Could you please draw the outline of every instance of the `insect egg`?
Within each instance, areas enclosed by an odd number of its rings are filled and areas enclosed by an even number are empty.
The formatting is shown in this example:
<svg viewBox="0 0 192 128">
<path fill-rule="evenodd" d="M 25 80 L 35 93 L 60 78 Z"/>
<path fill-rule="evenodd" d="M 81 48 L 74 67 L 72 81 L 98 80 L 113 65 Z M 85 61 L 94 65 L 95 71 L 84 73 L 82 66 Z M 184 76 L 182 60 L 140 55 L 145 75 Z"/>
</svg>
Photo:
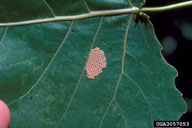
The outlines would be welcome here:
<svg viewBox="0 0 192 128">
<path fill-rule="evenodd" d="M 96 47 L 95 49 L 92 49 L 88 58 L 88 59 L 85 69 L 87 73 L 87 78 L 92 79 L 93 79 L 101 73 L 102 73 L 102 69 L 105 68 L 106 68 L 106 57 L 105 59 L 104 51 L 99 49 L 99 48 Z"/>
</svg>

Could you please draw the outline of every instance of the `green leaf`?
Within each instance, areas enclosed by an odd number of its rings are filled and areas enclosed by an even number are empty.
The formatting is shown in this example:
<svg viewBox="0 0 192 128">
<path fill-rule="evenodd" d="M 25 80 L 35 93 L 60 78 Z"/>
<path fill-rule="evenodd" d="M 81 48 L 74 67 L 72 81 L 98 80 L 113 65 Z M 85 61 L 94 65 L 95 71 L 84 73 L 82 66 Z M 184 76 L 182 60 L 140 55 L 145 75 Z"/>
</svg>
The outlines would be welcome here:
<svg viewBox="0 0 192 128">
<path fill-rule="evenodd" d="M 12 119 L 10 128 L 14 127 L 23 128 L 64 128 L 126 128 L 152 128 L 154 120 L 178 120 L 181 115 L 186 111 L 186 105 L 181 96 L 181 94 L 175 87 L 173 82 L 177 74 L 176 70 L 168 64 L 166 62 L 160 53 L 161 47 L 154 33 L 153 27 L 149 20 L 146 24 L 139 22 L 137 25 L 134 20 L 134 14 L 125 14 L 122 15 L 87 18 L 82 20 L 53 22 L 10 27 L 0 27 L 0 99 L 4 100 L 10 107 Z M 14 3 L 10 0 L 2 0 L 0 4 L 0 24 L 4 22 L 13 22 L 38 19 L 55 16 L 66 16 L 84 14 L 91 10 L 107 10 L 127 8 L 134 6 L 140 7 L 144 4 L 144 0 L 132 0 L 131 6 L 127 0 L 96 0 L 78 1 L 70 0 L 64 1 L 60 0 L 54 1 L 15 0 Z M 107 64 L 107 68 L 103 69 L 103 73 L 96 77 L 95 80 L 87 79 L 85 70 L 85 66 L 91 49 L 98 47 L 105 52 Z"/>
</svg>

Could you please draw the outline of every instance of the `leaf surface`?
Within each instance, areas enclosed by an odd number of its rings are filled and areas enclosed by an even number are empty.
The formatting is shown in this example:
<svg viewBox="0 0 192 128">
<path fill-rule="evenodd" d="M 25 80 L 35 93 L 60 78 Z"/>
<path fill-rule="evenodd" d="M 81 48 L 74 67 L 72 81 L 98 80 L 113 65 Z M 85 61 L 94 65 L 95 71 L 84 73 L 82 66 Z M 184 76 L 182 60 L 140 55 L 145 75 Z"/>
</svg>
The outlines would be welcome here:
<svg viewBox="0 0 192 128">
<path fill-rule="evenodd" d="M 11 127 L 26 128 L 64 128 L 129 128 L 152 128 L 154 120 L 178 120 L 182 113 L 186 112 L 186 106 L 181 96 L 181 94 L 175 87 L 173 82 L 177 74 L 176 70 L 168 64 L 166 62 L 160 53 L 161 47 L 154 33 L 152 25 L 149 20 L 146 24 L 140 22 L 136 25 L 134 18 L 135 14 L 125 14 L 123 15 L 89 18 L 81 20 L 53 22 L 20 26 L 8 27 L 0 27 L 0 98 L 9 104 L 12 116 Z M 141 7 L 145 2 L 142 0 L 132 0 L 132 2 L 125 0 L 90 0 L 85 1 L 81 0 L 77 1 L 69 0 L 64 1 L 60 0 L 53 1 L 49 0 L 36 1 L 32 0 L 15 0 L 13 5 L 12 0 L 1 0 L 0 5 L 0 23 L 39 19 L 57 16 L 66 16 L 83 14 L 93 10 L 108 10 L 124 8 L 129 8 L 133 6 Z M 105 52 L 107 66 L 100 75 L 93 80 L 87 79 L 85 70 L 85 66 L 91 49 L 98 47 Z"/>
</svg>

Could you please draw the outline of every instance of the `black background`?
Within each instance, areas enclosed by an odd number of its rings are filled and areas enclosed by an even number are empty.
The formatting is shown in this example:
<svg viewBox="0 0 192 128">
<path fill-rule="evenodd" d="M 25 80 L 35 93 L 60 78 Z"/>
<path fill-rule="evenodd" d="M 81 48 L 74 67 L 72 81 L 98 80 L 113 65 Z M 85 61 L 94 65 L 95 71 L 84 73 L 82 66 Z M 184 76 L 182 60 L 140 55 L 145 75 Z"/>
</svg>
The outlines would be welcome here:
<svg viewBox="0 0 192 128">
<path fill-rule="evenodd" d="M 191 101 L 192 103 L 192 91 L 190 86 L 192 85 L 191 83 L 192 77 L 192 67 L 191 69 L 192 64 L 191 62 L 192 56 L 191 58 L 192 52 L 192 40 L 186 39 L 182 34 L 180 28 L 175 24 L 179 23 L 183 23 L 181 24 L 187 23 L 192 24 L 192 7 L 185 7 L 183 8 L 175 9 L 171 11 L 159 12 L 147 13 L 150 17 L 150 19 L 154 26 L 157 37 L 158 38 L 160 42 L 167 36 L 171 36 L 175 38 L 177 42 L 177 47 L 175 51 L 172 54 L 168 55 L 164 55 L 164 56 L 168 63 L 174 66 L 177 70 L 179 74 L 175 81 L 176 87 L 182 92 L 183 96 L 183 97 L 187 102 L 189 105 Z M 149 7 L 162 6 L 180 2 L 187 0 L 147 0 L 145 5 L 143 6 L 145 7 Z M 188 107 L 188 112 L 182 115 L 182 116 L 179 121 L 183 121 L 192 120 L 192 111 Z M 191 36 L 192 38 L 192 34 L 191 32 Z"/>
</svg>

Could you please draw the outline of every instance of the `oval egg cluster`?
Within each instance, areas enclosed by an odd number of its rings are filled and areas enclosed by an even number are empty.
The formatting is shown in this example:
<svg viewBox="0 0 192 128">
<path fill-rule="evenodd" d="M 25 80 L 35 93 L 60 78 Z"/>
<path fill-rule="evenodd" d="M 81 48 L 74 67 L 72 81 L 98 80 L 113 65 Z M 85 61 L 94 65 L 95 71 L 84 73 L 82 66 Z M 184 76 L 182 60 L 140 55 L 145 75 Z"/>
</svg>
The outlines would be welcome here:
<svg viewBox="0 0 192 128">
<path fill-rule="evenodd" d="M 102 73 L 102 69 L 105 68 L 106 68 L 106 60 L 103 50 L 100 50 L 100 49 L 96 47 L 95 49 L 92 49 L 88 58 L 88 59 L 85 70 L 86 70 L 87 74 L 87 78 L 92 79 L 93 79 L 101 73 Z"/>
</svg>

